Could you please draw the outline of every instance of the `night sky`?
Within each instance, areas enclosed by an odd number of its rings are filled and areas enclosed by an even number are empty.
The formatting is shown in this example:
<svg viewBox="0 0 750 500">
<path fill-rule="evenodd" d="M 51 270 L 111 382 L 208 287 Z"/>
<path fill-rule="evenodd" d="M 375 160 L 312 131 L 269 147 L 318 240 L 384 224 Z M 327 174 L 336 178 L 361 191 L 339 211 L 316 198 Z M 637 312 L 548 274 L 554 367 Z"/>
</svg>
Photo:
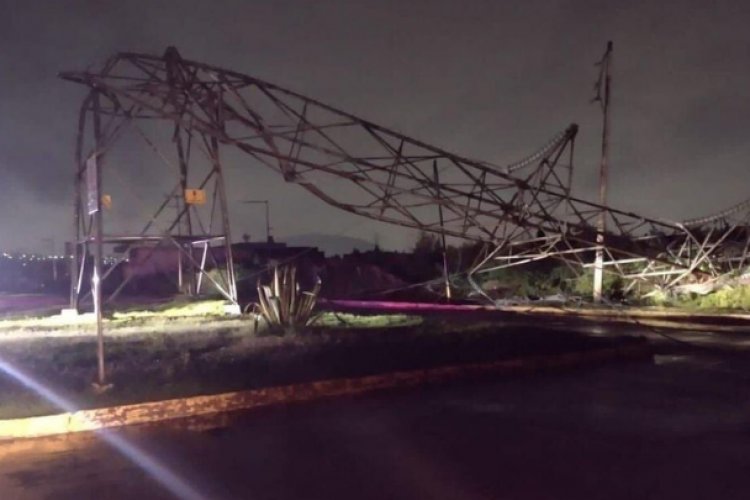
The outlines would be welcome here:
<svg viewBox="0 0 750 500">
<path fill-rule="evenodd" d="M 593 63 L 601 57 L 608 39 L 614 42 L 610 205 L 655 217 L 679 220 L 717 211 L 747 198 L 750 118 L 750 3 L 744 2 L 458 1 L 142 1 L 2 1 L 0 24 L 0 165 L 3 175 L 0 199 L 0 251 L 48 251 L 44 238 L 54 238 L 57 251 L 72 234 L 72 171 L 77 111 L 87 89 L 56 77 L 60 70 L 83 70 L 120 50 L 161 54 L 168 45 L 176 45 L 184 57 L 253 75 L 299 92 L 424 141 L 473 158 L 504 165 L 533 152 L 573 121 L 580 125 L 574 190 L 579 197 L 595 199 L 601 127 L 600 108 L 589 103 L 597 71 Z M 310 233 L 341 235 L 379 242 L 385 249 L 410 247 L 416 234 L 339 212 L 296 187 L 289 186 L 237 155 L 228 157 L 233 233 L 263 235 L 262 211 L 238 203 L 241 199 L 271 197 L 274 231 L 278 238 Z M 134 175 L 134 186 L 149 180 Z"/>
</svg>

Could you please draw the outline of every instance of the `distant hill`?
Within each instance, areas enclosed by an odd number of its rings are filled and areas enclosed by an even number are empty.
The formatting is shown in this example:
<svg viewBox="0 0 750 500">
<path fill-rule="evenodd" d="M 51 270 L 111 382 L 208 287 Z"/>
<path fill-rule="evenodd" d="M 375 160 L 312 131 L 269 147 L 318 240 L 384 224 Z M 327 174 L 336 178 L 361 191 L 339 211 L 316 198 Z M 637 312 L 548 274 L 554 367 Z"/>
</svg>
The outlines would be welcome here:
<svg viewBox="0 0 750 500">
<path fill-rule="evenodd" d="M 374 248 L 374 244 L 362 239 L 352 237 L 331 235 L 314 233 L 291 236 L 279 240 L 291 246 L 315 246 L 324 252 L 327 256 L 347 254 L 356 249 L 360 251 L 366 251 Z"/>
</svg>

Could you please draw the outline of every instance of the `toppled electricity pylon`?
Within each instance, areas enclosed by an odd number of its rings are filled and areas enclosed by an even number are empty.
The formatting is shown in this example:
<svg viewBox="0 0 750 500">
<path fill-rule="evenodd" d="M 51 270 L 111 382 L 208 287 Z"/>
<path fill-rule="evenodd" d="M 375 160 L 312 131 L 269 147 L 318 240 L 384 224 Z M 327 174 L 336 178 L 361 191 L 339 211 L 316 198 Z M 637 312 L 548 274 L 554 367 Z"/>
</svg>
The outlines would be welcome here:
<svg viewBox="0 0 750 500">
<path fill-rule="evenodd" d="M 169 116 L 151 112 L 150 106 L 116 95 L 105 85 L 89 80 L 90 89 L 80 109 L 76 150 L 74 254 L 70 294 L 71 308 L 76 309 L 85 295 L 84 276 L 92 275 L 91 294 L 98 317 L 104 300 L 102 293 L 103 283 L 128 260 L 130 249 L 146 250 L 140 261 L 155 260 L 166 255 L 170 265 L 176 259 L 178 270 L 177 289 L 191 295 L 199 292 L 202 283 L 208 282 L 237 308 L 237 292 L 231 250 L 231 236 L 219 140 L 214 136 L 204 134 L 183 122 L 191 111 L 181 109 L 187 103 L 182 88 L 193 78 L 175 49 L 169 49 L 162 59 L 166 88 L 160 97 Z M 113 202 L 109 193 L 118 188 L 132 194 L 160 178 L 153 166 L 146 174 L 149 183 L 138 182 L 138 186 L 128 185 L 134 173 L 125 171 L 132 159 L 120 157 L 113 161 L 112 155 L 128 133 L 154 153 L 159 163 L 167 168 L 163 199 L 149 213 L 145 201 L 136 194 L 131 207 L 141 218 L 139 231 L 123 231 L 117 216 L 123 212 L 123 200 L 114 198 L 119 210 L 107 210 Z M 200 95 L 200 107 L 205 116 L 213 115 L 213 121 L 222 122 L 224 109 L 220 94 Z M 105 245 L 124 255 L 119 261 L 104 272 L 100 262 Z M 104 64 L 100 74 L 116 79 L 120 77 L 118 57 Z M 138 271 L 132 266 L 106 300 L 114 299 Z M 209 266 L 219 272 L 209 274 Z"/>
<path fill-rule="evenodd" d="M 173 47 L 162 56 L 127 53 L 115 54 L 97 71 L 63 72 L 62 78 L 86 85 L 101 104 L 92 108 L 90 96 L 83 111 L 126 125 L 148 120 L 168 123 L 178 136 L 196 141 L 217 166 L 219 145 L 234 147 L 332 206 L 376 220 L 488 244 L 491 248 L 470 274 L 554 257 L 580 268 L 591 265 L 591 257 L 598 246 L 604 246 L 604 268 L 636 283 L 648 281 L 671 287 L 687 282 L 706 282 L 748 265 L 747 206 L 742 216 L 729 222 L 726 216 L 688 224 L 657 220 L 576 198 L 569 191 L 577 126 L 573 124 L 536 153 L 506 168 L 461 156 L 404 135 L 260 79 L 210 65 L 182 59 Z M 603 220 L 607 229 L 597 243 L 597 222 Z M 79 170 L 86 156 L 79 154 Z M 442 207 L 443 218 L 438 217 L 437 205 Z M 119 125 L 111 125 L 113 138 Z"/>
</svg>

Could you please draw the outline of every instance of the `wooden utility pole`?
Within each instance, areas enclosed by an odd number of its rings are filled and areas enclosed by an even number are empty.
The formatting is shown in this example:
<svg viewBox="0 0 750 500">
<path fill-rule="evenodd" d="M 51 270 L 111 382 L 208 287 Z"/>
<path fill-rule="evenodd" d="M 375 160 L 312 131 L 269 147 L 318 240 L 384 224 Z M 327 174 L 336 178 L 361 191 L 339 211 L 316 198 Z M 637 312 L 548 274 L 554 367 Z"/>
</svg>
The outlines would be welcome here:
<svg viewBox="0 0 750 500">
<path fill-rule="evenodd" d="M 451 291 L 448 267 L 447 251 L 444 227 L 444 221 L 440 192 L 439 174 L 437 167 L 437 161 L 433 160 L 433 170 L 436 192 L 438 203 L 439 220 L 441 231 L 440 235 L 441 237 L 441 243 L 443 262 L 443 275 L 446 300 L 451 301 Z"/>
<path fill-rule="evenodd" d="M 603 206 L 607 205 L 608 154 L 609 130 L 609 114 L 611 83 L 610 67 L 612 59 L 613 44 L 609 40 L 604 56 L 599 63 L 600 71 L 596 87 L 597 94 L 594 99 L 600 103 L 603 114 L 602 143 L 602 148 L 599 177 L 599 203 Z M 594 270 L 593 299 L 595 303 L 600 303 L 602 299 L 603 267 L 604 253 L 604 234 L 606 230 L 606 214 L 602 209 L 598 219 L 596 244 L 597 242 Z"/>
</svg>

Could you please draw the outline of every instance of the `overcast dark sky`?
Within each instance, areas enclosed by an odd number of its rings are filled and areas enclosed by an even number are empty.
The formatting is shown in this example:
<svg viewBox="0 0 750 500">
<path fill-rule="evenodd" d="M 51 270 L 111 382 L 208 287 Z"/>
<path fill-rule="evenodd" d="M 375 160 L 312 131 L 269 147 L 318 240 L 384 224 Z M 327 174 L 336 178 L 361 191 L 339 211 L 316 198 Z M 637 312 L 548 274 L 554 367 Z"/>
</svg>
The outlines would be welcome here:
<svg viewBox="0 0 750 500">
<path fill-rule="evenodd" d="M 597 71 L 592 64 L 599 59 L 609 38 L 615 42 L 612 136 L 611 205 L 653 216 L 678 220 L 717 210 L 747 198 L 750 118 L 750 2 L 456 1 L 320 1 L 109 1 L 3 0 L 0 21 L 0 209 L 0 250 L 42 250 L 42 238 L 54 237 L 58 245 L 69 237 L 72 217 L 72 163 L 77 113 L 85 89 L 56 78 L 60 70 L 84 69 L 121 49 L 161 54 L 167 45 L 176 45 L 186 58 L 203 61 L 266 79 L 433 144 L 476 158 L 504 165 L 533 151 L 572 121 L 581 124 L 574 189 L 581 197 L 595 198 L 601 114 L 589 101 Z M 286 196 L 273 205 L 274 229 L 278 236 L 315 232 L 361 237 L 394 248 L 408 246 L 414 234 L 342 214 L 301 192 L 302 199 L 290 203 L 294 188 L 231 166 L 234 233 L 263 231 L 261 214 L 238 203 L 241 198 Z"/>
</svg>

